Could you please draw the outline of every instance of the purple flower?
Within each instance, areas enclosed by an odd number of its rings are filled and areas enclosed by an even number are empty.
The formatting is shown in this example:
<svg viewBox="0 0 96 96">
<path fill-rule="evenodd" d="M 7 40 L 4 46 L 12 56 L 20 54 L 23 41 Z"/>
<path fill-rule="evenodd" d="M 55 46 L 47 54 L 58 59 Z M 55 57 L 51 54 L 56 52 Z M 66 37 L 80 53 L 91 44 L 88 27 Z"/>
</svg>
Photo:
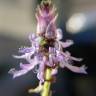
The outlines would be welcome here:
<svg viewBox="0 0 96 96">
<path fill-rule="evenodd" d="M 37 23 L 37 34 L 33 33 L 29 36 L 30 44 L 31 42 L 30 47 L 27 47 L 19 48 L 19 53 L 23 54 L 19 56 L 13 55 L 14 58 L 21 59 L 25 59 L 27 62 L 27 64 L 20 63 L 20 70 L 16 70 L 15 68 L 10 69 L 9 72 L 9 73 L 13 75 L 13 78 L 15 78 L 28 73 L 29 71 L 34 70 L 34 68 L 38 65 L 39 67 L 36 72 L 37 72 L 37 77 L 40 81 L 41 85 L 43 83 L 45 79 L 44 76 L 45 71 L 47 67 L 52 69 L 52 73 L 51 74 L 52 76 L 57 74 L 58 73 L 58 69 L 59 67 L 64 68 L 66 67 L 67 68 L 73 72 L 87 74 L 85 65 L 78 67 L 72 65 L 72 61 L 77 61 L 79 62 L 83 60 L 80 58 L 76 58 L 72 56 L 71 55 L 68 51 L 63 52 L 62 48 L 66 48 L 72 45 L 73 45 L 74 42 L 71 40 L 67 40 L 64 42 L 60 41 L 62 38 L 62 30 L 57 28 L 56 25 L 55 21 L 56 21 L 58 15 L 56 13 L 56 9 L 52 6 L 48 4 L 41 4 L 37 9 L 36 15 Z"/>
<path fill-rule="evenodd" d="M 56 36 L 56 25 L 55 21 L 56 21 L 58 14 L 57 16 L 55 10 L 56 12 L 56 8 L 50 5 L 51 4 L 46 4 L 44 3 L 42 4 L 39 6 L 38 6 L 36 14 L 37 24 L 37 34 L 44 36 L 47 38 L 55 38 Z"/>
</svg>

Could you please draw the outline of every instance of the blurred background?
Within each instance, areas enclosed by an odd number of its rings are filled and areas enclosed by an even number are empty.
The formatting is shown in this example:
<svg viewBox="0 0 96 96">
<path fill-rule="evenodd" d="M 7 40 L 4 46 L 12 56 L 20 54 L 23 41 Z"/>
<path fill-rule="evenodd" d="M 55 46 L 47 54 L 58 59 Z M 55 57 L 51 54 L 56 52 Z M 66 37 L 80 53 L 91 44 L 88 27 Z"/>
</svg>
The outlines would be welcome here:
<svg viewBox="0 0 96 96">
<path fill-rule="evenodd" d="M 53 92 L 53 96 L 96 96 L 96 0 L 53 0 L 54 3 L 57 8 L 59 15 L 57 22 L 57 26 L 63 30 L 63 41 L 67 40 L 65 39 L 70 39 L 74 40 L 75 44 L 69 48 L 67 48 L 72 54 L 73 56 L 85 58 L 84 59 L 82 63 L 76 65 L 79 66 L 85 63 L 87 67 L 88 65 L 87 73 L 88 71 L 88 75 L 85 75 L 73 73 L 67 69 L 59 69 L 59 73 L 57 76 L 57 81 L 56 83 L 52 85 Z M 0 0 L 0 96 L 40 96 L 36 94 L 28 94 L 28 89 L 33 87 L 33 88 L 38 85 L 38 81 L 35 74 L 32 71 L 25 75 L 17 78 L 13 80 L 11 75 L 8 74 L 9 69 L 15 67 L 15 68 L 19 68 L 19 63 L 20 61 L 13 58 L 12 55 L 14 54 L 18 54 L 18 48 L 22 46 L 29 46 L 28 36 L 31 32 L 35 32 L 36 30 L 36 25 L 35 12 L 36 7 L 40 2 L 40 0 Z"/>
</svg>

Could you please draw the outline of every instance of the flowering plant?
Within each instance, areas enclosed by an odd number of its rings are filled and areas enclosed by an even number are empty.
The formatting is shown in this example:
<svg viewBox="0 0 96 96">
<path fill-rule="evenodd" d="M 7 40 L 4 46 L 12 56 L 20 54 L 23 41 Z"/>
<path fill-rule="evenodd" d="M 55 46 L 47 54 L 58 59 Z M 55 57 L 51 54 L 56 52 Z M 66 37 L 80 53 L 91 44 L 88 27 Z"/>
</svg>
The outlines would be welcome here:
<svg viewBox="0 0 96 96">
<path fill-rule="evenodd" d="M 36 69 L 37 77 L 38 78 L 40 82 L 39 81 L 39 86 L 35 89 L 30 89 L 29 91 L 30 93 L 33 92 L 37 93 L 40 92 L 42 96 L 49 96 L 51 91 L 50 90 L 50 86 L 51 84 L 54 80 L 55 75 L 58 73 L 58 69 L 59 67 L 64 68 L 66 68 L 65 67 L 74 72 L 78 73 L 82 73 L 86 74 L 88 73 L 84 70 L 86 69 L 85 65 L 78 67 L 75 66 L 71 64 L 71 61 L 82 61 L 82 59 L 80 58 L 76 58 L 72 56 L 71 55 L 68 51 L 63 52 L 63 48 L 65 48 L 70 46 L 74 43 L 73 42 L 72 40 L 66 40 L 66 42 L 59 41 L 62 39 L 62 31 L 61 29 L 56 27 L 56 20 L 58 16 L 58 14 L 56 14 L 56 10 L 55 6 L 53 6 L 52 2 L 49 0 L 43 0 L 39 6 L 37 8 L 36 13 L 37 25 L 37 29 L 36 33 L 32 33 L 29 37 L 29 38 L 31 45 L 32 46 L 28 47 L 20 48 L 19 51 L 22 55 L 18 56 L 14 55 L 15 58 L 20 59 L 24 59 L 29 63 L 27 64 L 20 63 L 20 70 L 15 70 L 15 68 L 10 69 L 9 73 L 13 75 L 13 78 L 15 78 L 28 73 L 29 71 L 34 69 L 35 67 Z M 37 65 L 40 67 L 36 68 Z"/>
</svg>

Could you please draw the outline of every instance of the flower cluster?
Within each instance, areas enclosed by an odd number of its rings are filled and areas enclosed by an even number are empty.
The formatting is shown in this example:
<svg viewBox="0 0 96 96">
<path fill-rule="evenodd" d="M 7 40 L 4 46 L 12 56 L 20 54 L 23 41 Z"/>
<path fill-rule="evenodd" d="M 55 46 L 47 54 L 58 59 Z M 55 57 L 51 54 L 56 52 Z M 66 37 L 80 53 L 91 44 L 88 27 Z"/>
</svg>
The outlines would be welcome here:
<svg viewBox="0 0 96 96">
<path fill-rule="evenodd" d="M 62 38 L 62 31 L 61 29 L 56 27 L 56 20 L 58 15 L 56 13 L 56 8 L 51 4 L 53 3 L 47 2 L 42 2 L 40 6 L 37 7 L 36 15 L 37 23 L 37 30 L 36 34 L 34 33 L 32 33 L 29 37 L 29 38 L 31 45 L 30 47 L 26 47 L 22 48 L 19 49 L 19 53 L 21 53 L 21 55 L 19 56 L 14 55 L 15 58 L 20 59 L 24 59 L 29 63 L 27 64 L 20 63 L 20 70 L 15 70 L 15 68 L 10 69 L 9 73 L 12 74 L 13 74 L 13 78 L 14 78 L 18 77 L 27 73 L 35 68 L 36 74 L 37 72 L 37 77 L 40 81 L 40 84 L 43 84 L 45 80 L 45 72 L 46 68 L 50 68 L 52 69 L 51 74 L 52 77 L 58 73 L 58 69 L 59 67 L 64 68 L 66 68 L 65 67 L 74 72 L 78 73 L 82 73 L 87 74 L 85 65 L 78 67 L 75 66 L 70 63 L 73 61 L 82 61 L 82 59 L 80 58 L 76 58 L 72 56 L 71 55 L 68 51 L 63 52 L 63 49 L 72 45 L 73 43 L 73 41 L 71 40 L 67 40 L 64 42 L 60 41 Z M 37 65 L 38 67 L 38 68 L 36 67 Z"/>
</svg>

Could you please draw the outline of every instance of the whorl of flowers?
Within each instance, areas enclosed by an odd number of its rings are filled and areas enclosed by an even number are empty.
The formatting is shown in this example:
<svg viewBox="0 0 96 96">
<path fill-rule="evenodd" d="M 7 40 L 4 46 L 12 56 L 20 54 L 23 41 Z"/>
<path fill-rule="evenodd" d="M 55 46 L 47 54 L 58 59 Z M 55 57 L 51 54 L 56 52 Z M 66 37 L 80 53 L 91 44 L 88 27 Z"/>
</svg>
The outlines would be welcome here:
<svg viewBox="0 0 96 96">
<path fill-rule="evenodd" d="M 60 41 L 62 38 L 62 30 L 56 26 L 56 20 L 58 16 L 58 14 L 56 14 L 56 8 L 52 5 L 51 1 L 42 1 L 40 5 L 38 6 L 36 11 L 37 27 L 37 31 L 36 33 L 32 33 L 29 37 L 29 38 L 31 45 L 30 47 L 26 47 L 22 48 L 19 49 L 19 53 L 22 55 L 18 56 L 14 55 L 15 58 L 20 59 L 25 59 L 28 63 L 26 64 L 20 63 L 20 70 L 15 70 L 15 68 L 10 69 L 9 73 L 13 75 L 13 78 L 19 77 L 19 76 L 27 74 L 30 71 L 35 69 L 37 76 L 37 77 L 40 81 L 40 85 L 44 85 L 42 84 L 46 81 L 45 78 L 45 71 L 48 67 L 49 68 L 53 71 L 51 71 L 51 76 L 55 76 L 58 72 L 58 68 L 61 67 L 61 68 L 65 68 L 65 67 L 72 71 L 72 72 L 88 74 L 87 73 L 85 70 L 86 69 L 85 65 L 78 67 L 77 67 L 70 63 L 73 61 L 82 61 L 82 59 L 80 58 L 76 58 L 72 56 L 71 55 L 68 51 L 63 52 L 63 48 L 65 48 L 70 46 L 74 43 L 73 42 L 72 40 L 67 40 L 64 42 Z M 37 65 L 38 67 L 38 68 L 36 67 Z"/>
</svg>

